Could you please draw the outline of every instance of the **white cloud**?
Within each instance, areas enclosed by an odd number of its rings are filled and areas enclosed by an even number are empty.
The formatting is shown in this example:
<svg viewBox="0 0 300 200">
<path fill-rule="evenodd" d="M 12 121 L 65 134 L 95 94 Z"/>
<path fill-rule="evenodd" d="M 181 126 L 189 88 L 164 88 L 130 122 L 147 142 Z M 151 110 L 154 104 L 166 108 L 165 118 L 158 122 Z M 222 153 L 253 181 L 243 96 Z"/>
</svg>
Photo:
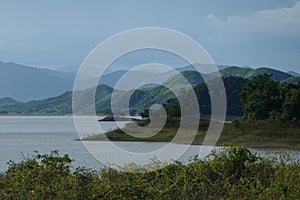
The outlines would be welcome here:
<svg viewBox="0 0 300 200">
<path fill-rule="evenodd" d="M 212 31 L 213 36 L 220 36 L 224 37 L 224 35 L 229 36 L 228 33 L 232 36 L 242 35 L 247 36 L 251 36 L 252 38 L 256 36 L 265 37 L 282 37 L 294 35 L 294 36 L 299 35 L 300 31 L 300 2 L 297 2 L 293 7 L 289 8 L 283 8 L 268 10 L 264 10 L 258 11 L 248 15 L 241 15 L 231 16 L 223 20 L 211 14 L 205 17 L 206 24 L 206 28 Z"/>
</svg>

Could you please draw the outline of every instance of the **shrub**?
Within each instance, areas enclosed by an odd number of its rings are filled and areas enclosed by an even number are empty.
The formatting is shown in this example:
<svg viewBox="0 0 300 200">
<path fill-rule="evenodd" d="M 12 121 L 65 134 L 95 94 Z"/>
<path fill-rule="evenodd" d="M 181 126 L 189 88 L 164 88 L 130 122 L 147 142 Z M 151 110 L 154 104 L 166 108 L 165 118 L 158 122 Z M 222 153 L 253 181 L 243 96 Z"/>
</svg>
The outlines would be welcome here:
<svg viewBox="0 0 300 200">
<path fill-rule="evenodd" d="M 73 170 L 71 166 L 72 160 L 66 155 L 60 156 L 57 151 L 52 152 L 44 155 L 36 154 L 32 157 L 18 163 L 10 162 L 8 170 L 0 178 L 0 199 L 300 199 L 300 168 L 299 163 L 283 162 L 263 158 L 242 147 L 236 147 L 234 148 L 227 148 L 219 153 L 214 153 L 209 157 L 203 160 L 199 160 L 196 156 L 187 164 L 176 161 L 158 170 L 149 172 L 144 171 L 142 167 L 134 164 L 126 166 L 136 170 L 141 170 L 143 173 L 128 173 L 112 169 L 105 169 L 99 172 L 80 167 Z M 155 167 L 163 163 L 153 162 Z M 145 166 L 148 168 L 152 166 Z"/>
</svg>

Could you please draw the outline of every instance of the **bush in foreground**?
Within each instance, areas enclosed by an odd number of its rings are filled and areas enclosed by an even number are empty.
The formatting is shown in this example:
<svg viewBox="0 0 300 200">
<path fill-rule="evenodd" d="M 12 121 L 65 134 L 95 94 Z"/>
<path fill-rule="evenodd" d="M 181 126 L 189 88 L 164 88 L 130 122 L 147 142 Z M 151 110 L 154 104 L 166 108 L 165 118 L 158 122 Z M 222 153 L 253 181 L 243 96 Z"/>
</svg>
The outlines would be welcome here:
<svg viewBox="0 0 300 200">
<path fill-rule="evenodd" d="M 180 162 L 174 162 L 159 170 L 150 172 L 136 173 L 127 173 L 111 169 L 107 169 L 100 172 L 88 170 L 82 167 L 73 169 L 71 165 L 72 161 L 67 155 L 61 156 L 55 151 L 45 155 L 36 154 L 31 158 L 18 163 L 10 162 L 9 168 L 0 179 L 0 199 L 300 199 L 300 167 L 299 163 L 278 162 L 274 160 L 266 159 L 252 153 L 246 148 L 239 147 L 226 149 L 217 154 L 212 154 L 210 158 L 205 160 L 192 159 L 187 165 Z"/>
</svg>

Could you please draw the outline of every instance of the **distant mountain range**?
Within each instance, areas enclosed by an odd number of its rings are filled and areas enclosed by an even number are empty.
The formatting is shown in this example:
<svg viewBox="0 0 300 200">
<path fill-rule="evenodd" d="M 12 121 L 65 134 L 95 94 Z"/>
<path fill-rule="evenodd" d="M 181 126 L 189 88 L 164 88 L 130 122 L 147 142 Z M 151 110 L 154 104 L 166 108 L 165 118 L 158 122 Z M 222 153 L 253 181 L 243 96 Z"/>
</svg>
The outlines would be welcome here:
<svg viewBox="0 0 300 200">
<path fill-rule="evenodd" d="M 287 74 L 298 77 L 300 77 L 300 74 L 293 71 L 288 71 Z"/>
<path fill-rule="evenodd" d="M 0 114 L 72 114 L 72 92 L 65 92 L 65 93 L 56 97 L 35 101 L 30 101 L 26 103 L 15 103 L 4 105 L 0 105 Z M 130 112 L 132 115 L 137 114 L 155 104 L 166 104 L 168 100 L 176 98 L 172 92 L 166 88 L 161 86 L 157 86 L 152 88 L 147 88 L 137 89 L 132 95 L 130 99 Z M 238 97 L 245 82 L 245 79 L 234 77 L 230 77 L 228 78 L 224 78 L 224 82 L 227 93 L 228 101 L 228 109 L 227 114 L 237 116 L 242 116 L 242 105 Z M 111 114 L 111 96 L 114 89 L 106 85 L 101 84 L 97 87 L 95 99 L 95 108 L 98 114 Z M 204 114 L 210 114 L 210 96 L 205 84 L 201 83 L 194 87 L 197 96 L 200 103 L 201 111 Z M 118 95 L 115 100 L 121 109 L 117 111 L 121 114 L 124 112 L 123 102 L 122 99 L 126 96 L 130 94 L 130 91 L 118 91 Z M 92 104 L 85 102 L 86 104 L 83 114 L 87 114 L 92 113 Z M 91 90 L 87 89 L 76 94 L 84 99 Z M 181 95 L 185 96 L 184 90 Z M 183 73 L 186 75 L 189 73 Z"/>
<path fill-rule="evenodd" d="M 48 97 L 55 96 L 64 92 L 72 89 L 73 85 L 73 77 L 68 74 L 61 73 L 51 70 L 25 66 L 9 62 L 10 63 L 6 63 L 0 62 L 0 97 L 9 97 L 19 101 L 24 101 L 34 99 L 39 99 Z"/>
<path fill-rule="evenodd" d="M 242 107 L 239 101 L 238 95 L 246 81 L 246 79 L 250 79 L 260 74 L 270 74 L 272 79 L 284 82 L 290 82 L 295 83 L 300 82 L 300 78 L 277 70 L 266 68 L 260 68 L 256 69 L 235 67 L 227 67 L 219 71 L 224 78 L 225 87 L 229 101 L 228 104 L 228 113 L 232 115 L 241 115 Z M 41 100 L 36 100 L 23 103 L 17 102 L 9 98 L 4 98 L 0 99 L 0 113 L 5 114 L 31 114 L 35 113 L 46 114 L 61 114 L 72 113 L 72 92 L 66 92 L 58 96 Z M 161 86 L 150 86 L 137 89 L 132 95 L 130 99 L 130 111 L 133 115 L 142 111 L 155 103 L 162 104 L 166 103 L 170 99 L 175 98 L 174 93 L 165 87 Z M 208 107 L 209 98 L 207 88 L 206 91 L 203 77 L 210 80 L 214 79 L 214 73 L 210 74 L 202 74 L 202 76 L 196 71 L 191 70 L 181 71 L 181 76 L 177 74 L 167 79 L 163 84 L 173 90 L 179 92 L 182 88 L 183 81 L 182 76 L 198 91 L 198 96 L 200 101 L 204 102 L 202 110 L 208 112 L 209 105 Z M 96 112 L 104 114 L 109 114 L 110 112 L 111 95 L 114 89 L 108 85 L 104 84 L 100 84 L 97 88 L 95 99 Z M 125 71 L 117 71 L 104 76 L 102 81 L 112 85 L 119 79 L 116 78 L 127 72 Z M 131 93 L 131 90 L 118 90 L 118 97 L 115 101 L 120 105 L 122 105 L 122 98 Z M 91 89 L 75 92 L 84 98 Z M 133 76 L 143 76 L 145 72 L 137 72 L 132 73 Z M 87 114 L 91 109 L 90 105 L 87 101 Z M 121 108 L 119 112 L 123 112 Z"/>
<path fill-rule="evenodd" d="M 224 77 L 235 76 L 250 79 L 260 74 L 269 74 L 273 76 L 271 78 L 274 80 L 283 81 L 291 77 L 292 75 L 276 70 L 268 68 L 260 68 L 256 69 L 246 68 L 234 67 L 230 67 L 220 71 L 222 76 Z"/>
<path fill-rule="evenodd" d="M 240 77 L 247 79 L 250 79 L 260 74 L 267 74 L 271 75 L 271 79 L 276 80 L 282 82 L 294 83 L 295 84 L 299 82 L 300 82 L 300 76 L 294 76 L 288 73 L 287 73 L 277 70 L 269 68 L 264 68 L 266 67 L 254 69 L 248 68 L 233 67 L 229 67 L 219 71 L 223 77 L 235 76 Z"/>
<path fill-rule="evenodd" d="M 64 92 L 72 90 L 75 77 L 78 67 L 71 66 L 61 67 L 55 70 L 38 68 L 36 67 L 29 67 L 24 65 L 16 64 L 11 62 L 5 63 L 0 61 L 0 98 L 9 97 L 15 100 L 23 102 L 31 100 L 42 99 L 51 97 L 56 96 Z M 111 87 L 114 87 L 116 83 L 128 70 L 123 70 L 113 71 L 108 69 L 104 74 L 101 79 L 99 83 L 105 84 Z M 149 77 L 155 78 L 155 80 L 162 80 L 158 83 L 161 83 L 169 78 L 175 74 L 173 73 L 156 73 L 137 71 L 135 72 L 131 72 L 131 77 L 135 77 L 137 76 L 142 77 L 145 79 L 149 79 Z M 183 67 L 178 71 L 183 71 L 189 68 L 187 67 Z M 91 80 L 95 80 L 95 77 L 90 77 Z M 118 88 L 121 89 L 127 89 L 125 88 Z"/>
<path fill-rule="evenodd" d="M 44 69 L 34 67 L 30 67 L 9 62 L 10 63 L 4 63 L 0 61 L 0 98 L 8 97 L 15 101 L 23 102 L 31 100 L 45 99 L 59 95 L 67 91 L 71 91 L 72 90 L 77 68 L 72 66 L 62 67 L 56 70 Z M 251 78 L 259 74 L 267 73 L 268 74 L 272 74 L 272 78 L 275 80 L 291 82 L 292 83 L 296 83 L 300 81 L 300 75 L 294 72 L 285 73 L 278 70 L 267 68 L 252 69 L 248 67 L 233 67 L 226 65 L 218 65 L 220 72 L 223 77 L 236 76 L 244 78 Z M 129 79 L 136 79 L 136 77 L 147 82 L 157 82 L 158 84 L 165 83 L 169 86 L 174 85 L 179 77 L 173 72 L 165 72 L 161 73 L 155 72 L 135 71 L 131 71 L 129 75 Z M 114 71 L 108 70 L 101 78 L 100 83 L 119 90 L 126 90 L 133 89 L 126 87 L 126 85 L 121 85 L 117 88 L 115 88 L 116 82 L 129 70 L 122 70 Z M 195 68 L 191 65 L 188 66 L 176 68 L 177 71 L 182 72 L 184 76 L 189 76 L 189 80 L 192 84 L 194 86 L 204 81 L 203 80 L 199 73 L 195 73 Z M 141 88 L 147 88 L 154 87 L 154 84 L 146 84 Z M 179 83 L 175 84 L 180 87 Z M 91 80 L 96 78 L 91 77 Z"/>
<path fill-rule="evenodd" d="M 8 106 L 20 104 L 21 103 L 14 100 L 13 99 L 8 97 L 3 97 L 5 98 L 0 98 L 0 107 L 3 106 Z"/>
</svg>

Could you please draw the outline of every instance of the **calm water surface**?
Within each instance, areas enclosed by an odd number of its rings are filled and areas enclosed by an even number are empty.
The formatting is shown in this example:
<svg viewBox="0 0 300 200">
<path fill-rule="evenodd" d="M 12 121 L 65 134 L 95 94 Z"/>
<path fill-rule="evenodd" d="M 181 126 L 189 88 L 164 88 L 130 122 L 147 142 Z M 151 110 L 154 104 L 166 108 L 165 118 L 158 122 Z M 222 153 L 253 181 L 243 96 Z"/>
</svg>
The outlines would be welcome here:
<svg viewBox="0 0 300 200">
<path fill-rule="evenodd" d="M 96 169 L 102 168 L 104 165 L 98 161 L 90 154 L 82 143 L 77 140 L 79 137 L 76 130 L 72 116 L 0 116 L 0 171 L 5 171 L 9 165 L 5 164 L 10 160 L 19 161 L 31 155 L 36 150 L 40 153 L 48 153 L 53 150 L 58 150 L 63 154 L 69 154 L 72 159 L 75 159 L 74 166 L 83 166 Z M 87 142 L 90 147 L 97 147 L 97 155 L 103 158 L 107 157 L 115 164 L 122 165 L 129 162 L 135 162 L 140 163 L 143 158 L 136 159 L 131 156 L 124 157 L 113 151 L 108 144 L 108 142 Z M 134 152 L 141 152 L 154 151 L 161 148 L 168 143 L 127 142 L 115 142 L 116 146 Z M 197 154 L 199 150 L 200 146 L 191 146 L 185 154 L 181 158 L 181 160 L 186 161 L 189 157 Z M 270 156 L 278 155 L 279 150 L 262 149 L 258 150 L 254 149 L 254 151 Z M 114 129 L 118 126 L 113 122 L 100 122 L 102 128 L 106 131 Z M 299 151 L 295 151 L 287 150 L 294 160 L 300 159 Z M 220 148 L 216 148 L 218 151 Z"/>
<path fill-rule="evenodd" d="M 0 116 L 0 170 L 2 171 L 7 168 L 7 162 L 10 160 L 19 161 L 30 155 L 36 150 L 40 153 L 48 153 L 53 150 L 58 150 L 63 154 L 69 154 L 71 158 L 75 159 L 74 165 L 81 165 L 93 168 L 98 168 L 104 166 L 90 155 L 81 142 L 76 140 L 78 137 L 72 116 Z M 102 124 L 106 131 L 116 128 L 115 122 L 106 122 Z"/>
</svg>

